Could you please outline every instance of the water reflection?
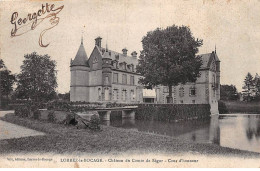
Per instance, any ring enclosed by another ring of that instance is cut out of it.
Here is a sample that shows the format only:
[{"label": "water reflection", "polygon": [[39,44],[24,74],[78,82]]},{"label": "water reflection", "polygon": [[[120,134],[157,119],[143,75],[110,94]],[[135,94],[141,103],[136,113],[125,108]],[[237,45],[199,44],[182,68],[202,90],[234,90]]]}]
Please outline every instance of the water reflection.
[{"label": "water reflection", "polygon": [[143,121],[127,119],[115,119],[115,118],[111,121],[103,124],[129,129],[133,129],[139,131],[172,136],[181,139],[185,141],[190,141],[202,143],[213,143],[222,146],[234,148],[251,151],[260,152],[260,115],[248,115],[238,114],[236,115],[217,115],[213,116],[209,119],[205,120],[198,120],[182,122],[173,122],[173,123],[154,121]]},{"label": "water reflection", "polygon": [[260,137],[260,122],[259,120],[260,116],[257,116],[255,117],[259,119],[256,119],[252,117],[248,116],[247,128],[246,133],[247,137],[250,141],[254,139],[255,137],[258,140]]}]

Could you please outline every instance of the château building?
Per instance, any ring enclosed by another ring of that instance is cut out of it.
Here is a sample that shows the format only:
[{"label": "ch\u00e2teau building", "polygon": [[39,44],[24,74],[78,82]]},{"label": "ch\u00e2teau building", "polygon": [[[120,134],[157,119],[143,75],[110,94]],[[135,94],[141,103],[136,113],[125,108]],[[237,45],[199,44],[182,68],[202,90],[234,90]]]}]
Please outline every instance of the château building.
[{"label": "ch\u00e2teau building", "polygon": [[71,71],[70,99],[72,101],[100,102],[117,102],[134,103],[143,101],[142,93],[143,89],[141,85],[139,85],[138,81],[141,76],[137,74],[135,68],[138,62],[137,57],[136,51],[132,52],[130,57],[127,53],[128,49],[124,48],[121,53],[115,52],[101,46],[102,37],[95,38],[95,46],[89,58],[88,58],[84,48],[83,41],[82,41],[75,58],[71,63],[70,69]]},{"label": "ch\u00e2teau building", "polygon": [[[167,103],[168,87],[164,86],[158,86],[151,90],[144,89],[138,82],[141,75],[136,72],[136,66],[138,62],[137,56],[137,52],[135,51],[128,55],[126,48],[122,49],[122,54],[108,49],[101,46],[102,40],[101,36],[95,39],[95,46],[89,58],[87,57],[82,40],[75,59],[71,61],[70,72],[71,70],[70,99],[72,101],[101,102],[137,103],[149,102],[158,103]],[[175,104],[211,104],[211,113],[218,113],[218,101],[220,98],[220,62],[215,50],[211,53],[201,55],[203,63],[200,70],[200,76],[195,83],[187,83],[184,85],[181,84],[173,87],[173,96]]]},{"label": "ch\u00e2teau building", "polygon": [[[220,100],[220,61],[215,50],[210,53],[200,55],[202,60],[202,65],[200,69],[200,77],[197,78],[196,82],[192,83],[192,82],[184,84],[180,84],[177,86],[173,86],[173,90],[172,94],[174,103],[177,104],[210,104],[211,108],[211,113],[218,113],[218,100]],[[167,101],[166,99],[169,93],[168,87],[164,86],[157,86],[155,89],[156,94],[155,101],[159,103],[166,103]]]}]

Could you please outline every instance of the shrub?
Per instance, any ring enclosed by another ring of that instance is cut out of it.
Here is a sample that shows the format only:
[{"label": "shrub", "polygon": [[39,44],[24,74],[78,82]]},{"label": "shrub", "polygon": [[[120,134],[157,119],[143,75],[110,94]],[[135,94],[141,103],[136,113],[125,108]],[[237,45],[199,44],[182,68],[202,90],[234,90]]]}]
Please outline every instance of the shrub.
[{"label": "shrub", "polygon": [[21,117],[28,117],[30,113],[30,110],[28,106],[26,105],[20,105],[16,107],[15,110],[15,115]]},{"label": "shrub", "polygon": [[47,108],[48,110],[65,111],[82,112],[87,110],[94,109],[103,105],[100,103],[81,102],[75,102],[59,101],[52,101],[47,104]]},{"label": "shrub", "polygon": [[56,119],[54,113],[56,111],[52,110],[48,112],[48,116],[46,117],[48,117],[48,121],[52,122],[56,122]]},{"label": "shrub", "polygon": [[89,128],[93,130],[100,130],[100,120],[99,115],[95,114],[93,116],[92,114],[90,121]]},{"label": "shrub", "polygon": [[31,112],[33,112],[33,118],[36,119],[40,119],[40,111],[37,109]]},{"label": "shrub", "polygon": [[229,113],[229,112],[226,105],[223,101],[219,101],[218,104],[219,114],[224,114]]},{"label": "shrub", "polygon": [[69,113],[68,115],[66,112],[66,117],[64,121],[62,122],[66,125],[71,125],[69,124],[76,125],[75,122],[76,122],[75,119],[75,114]]},{"label": "shrub", "polygon": [[210,105],[208,104],[139,104],[137,109],[136,110],[136,115],[135,115],[137,120],[151,120],[162,121],[166,121],[170,122],[176,120],[186,120],[198,118],[202,119],[203,118],[208,118],[210,115]]}]

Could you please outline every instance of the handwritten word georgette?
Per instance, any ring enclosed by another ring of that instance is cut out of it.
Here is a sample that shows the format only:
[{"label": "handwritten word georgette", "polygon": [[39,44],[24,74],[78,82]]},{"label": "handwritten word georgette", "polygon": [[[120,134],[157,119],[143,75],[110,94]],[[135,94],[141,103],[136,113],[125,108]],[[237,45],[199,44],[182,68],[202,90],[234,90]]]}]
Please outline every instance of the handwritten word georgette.
[{"label": "handwritten word georgette", "polygon": [[56,9],[54,4],[50,4],[46,3],[46,5],[42,4],[42,8],[38,10],[38,11],[31,14],[30,12],[25,18],[18,18],[19,15],[18,12],[14,12],[11,17],[11,25],[12,23],[14,27],[11,31],[11,37],[19,36],[24,34],[32,30],[33,30],[41,23],[46,19],[49,19],[49,26],[40,33],[39,40],[39,45],[42,47],[46,47],[50,44],[43,44],[42,38],[46,31],[47,31],[58,25],[60,19],[57,15],[64,7],[64,5],[61,6],[57,8]]}]

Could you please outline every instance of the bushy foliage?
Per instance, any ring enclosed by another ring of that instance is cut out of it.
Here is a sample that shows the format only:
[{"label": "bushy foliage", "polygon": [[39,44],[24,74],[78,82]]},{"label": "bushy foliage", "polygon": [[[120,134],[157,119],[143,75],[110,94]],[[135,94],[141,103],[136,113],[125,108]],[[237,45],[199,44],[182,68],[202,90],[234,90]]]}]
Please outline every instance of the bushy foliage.
[{"label": "bushy foliage", "polygon": [[238,93],[236,87],[237,86],[235,86],[231,84],[232,85],[221,85],[220,88],[220,96],[221,100],[238,100],[238,96],[239,98]]},{"label": "bushy foliage", "polygon": [[33,118],[36,119],[40,119],[40,114],[41,114],[39,110],[37,109],[33,111]]},{"label": "bushy foliage", "polygon": [[219,101],[218,104],[219,114],[225,114],[229,113],[228,109],[226,105],[223,101]]},{"label": "bushy foliage", "polygon": [[136,116],[135,114],[136,119],[141,120],[150,120],[165,121],[172,122],[170,121],[180,120],[199,119],[204,118],[208,118],[210,115],[210,105],[206,104],[139,104],[137,109],[136,110]]},{"label": "bushy foliage", "polygon": [[146,36],[143,37],[142,42],[143,49],[141,52],[139,59],[138,64],[136,68],[138,73],[140,73],[143,77],[138,81],[142,84],[148,87],[152,87],[158,85],[163,85],[169,87],[169,98],[167,98],[168,103],[173,103],[172,94],[172,86],[176,86],[180,83],[184,84],[187,82],[195,82],[200,75],[199,69],[202,64],[201,56],[196,56],[198,49],[203,43],[203,41],[199,39],[195,39],[192,34],[190,29],[186,26],[178,26],[174,25],[163,29],[159,28],[155,30],[148,32]]},{"label": "bushy foliage", "polygon": [[13,86],[15,82],[16,78],[14,74],[11,74],[11,71],[7,69],[7,67],[5,65],[3,60],[1,58],[0,60],[0,108],[8,110],[11,109],[8,105],[9,103],[9,96],[10,94],[13,90]]},{"label": "bushy foliage", "polygon": [[97,103],[81,102],[75,102],[59,101],[52,101],[47,104],[47,109],[50,110],[66,111],[79,112],[83,112],[89,110],[94,109],[98,107],[102,107],[102,103]]},{"label": "bushy foliage", "polygon": [[93,130],[100,130],[100,122],[101,124],[100,120],[99,115],[95,114],[93,116],[92,114],[90,121],[89,128]]},{"label": "bushy foliage", "polygon": [[25,99],[32,99],[37,102],[49,101],[50,100],[56,98],[56,94],[55,90],[57,86],[56,76],[57,74],[56,67],[56,63],[53,59],[52,61],[49,55],[40,55],[35,52],[32,52],[34,53],[24,55],[24,60],[22,65],[21,66],[21,71],[17,76],[17,80],[18,78],[16,92],[18,98]]},{"label": "bushy foliage", "polygon": [[48,121],[53,122],[57,121],[56,120],[54,113],[56,111],[52,110],[51,110],[48,112],[48,116],[46,117],[48,117]]},{"label": "bushy foliage", "polygon": [[15,115],[21,117],[28,117],[30,113],[30,109],[29,106],[25,105],[19,105],[21,106],[16,106],[15,111]]}]

